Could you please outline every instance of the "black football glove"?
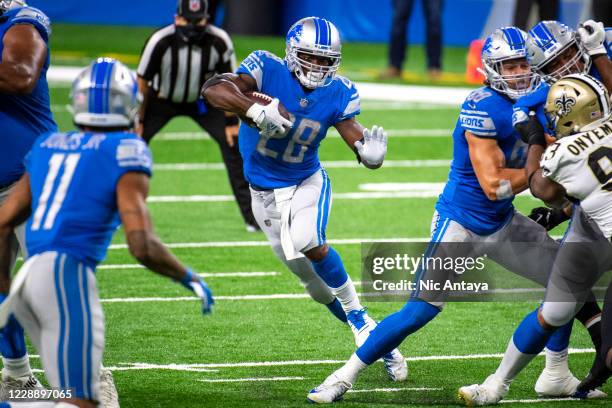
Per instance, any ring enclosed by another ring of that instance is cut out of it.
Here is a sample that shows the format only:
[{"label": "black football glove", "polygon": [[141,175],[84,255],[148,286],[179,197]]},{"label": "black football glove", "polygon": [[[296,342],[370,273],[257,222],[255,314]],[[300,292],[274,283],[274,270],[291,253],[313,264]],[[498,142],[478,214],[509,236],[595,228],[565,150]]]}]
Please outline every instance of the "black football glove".
[{"label": "black football glove", "polygon": [[530,145],[539,145],[545,148],[547,145],[544,134],[544,130],[542,126],[535,115],[530,114],[529,120],[518,123],[514,126],[515,129],[519,134],[522,140],[526,143]]},{"label": "black football glove", "polygon": [[565,221],[570,219],[570,216],[567,215],[564,210],[560,209],[555,209],[544,207],[537,207],[532,210],[528,217],[536,222],[542,226],[548,231],[552,230],[554,228]]}]

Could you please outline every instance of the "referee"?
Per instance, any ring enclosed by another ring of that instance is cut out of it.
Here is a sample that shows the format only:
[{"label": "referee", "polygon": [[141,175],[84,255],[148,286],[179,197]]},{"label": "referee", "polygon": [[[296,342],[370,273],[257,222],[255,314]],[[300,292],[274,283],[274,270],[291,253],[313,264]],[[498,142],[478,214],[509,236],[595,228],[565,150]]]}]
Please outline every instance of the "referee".
[{"label": "referee", "polygon": [[151,35],[144,46],[137,71],[139,89],[144,97],[139,117],[141,118],[136,130],[148,143],[159,130],[173,118],[179,116],[189,116],[219,144],[232,189],[249,232],[259,230],[251,209],[251,198],[249,188],[243,174],[243,165],[236,141],[239,122],[237,116],[227,116],[222,111],[205,106],[202,100],[198,99],[200,90],[205,81],[217,73],[234,72],[236,68],[236,61],[232,41],[225,31],[208,23],[208,0],[179,0],[174,23],[158,30]]}]

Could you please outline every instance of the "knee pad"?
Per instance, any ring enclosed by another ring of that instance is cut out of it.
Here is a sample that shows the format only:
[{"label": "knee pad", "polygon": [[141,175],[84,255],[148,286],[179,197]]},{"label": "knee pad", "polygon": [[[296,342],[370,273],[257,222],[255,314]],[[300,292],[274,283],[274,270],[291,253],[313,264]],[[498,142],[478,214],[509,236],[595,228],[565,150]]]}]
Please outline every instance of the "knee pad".
[{"label": "knee pad", "polygon": [[306,227],[302,224],[303,225],[292,225],[290,229],[290,234],[293,246],[298,251],[304,253],[318,245],[318,241],[316,236],[311,229]]},{"label": "knee pad", "polygon": [[273,251],[276,255],[287,267],[292,273],[298,277],[302,285],[314,301],[323,304],[329,304],[334,300],[334,296],[330,289],[314,270],[310,261],[305,258],[299,258],[290,261],[286,260],[283,250],[280,244],[272,246]]},{"label": "knee pad", "polygon": [[578,305],[576,302],[544,302],[541,310],[541,314],[547,324],[556,327],[563,326],[573,319],[576,313],[576,310],[582,305]]}]

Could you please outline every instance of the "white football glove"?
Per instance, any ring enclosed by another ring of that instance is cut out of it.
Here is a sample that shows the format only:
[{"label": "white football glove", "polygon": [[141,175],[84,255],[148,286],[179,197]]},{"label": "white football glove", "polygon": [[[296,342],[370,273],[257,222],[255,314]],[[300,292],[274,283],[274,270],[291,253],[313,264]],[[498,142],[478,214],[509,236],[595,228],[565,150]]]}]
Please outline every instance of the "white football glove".
[{"label": "white football glove", "polygon": [[279,134],[283,134],[289,130],[292,127],[293,123],[282,116],[278,108],[279,104],[279,98],[274,98],[270,104],[266,105],[255,103],[247,110],[246,115],[249,118],[253,120],[260,130],[260,134],[267,137],[271,137]]},{"label": "white football glove", "polygon": [[594,56],[603,54],[607,54],[605,46],[606,33],[603,23],[592,20],[588,20],[581,24],[577,30],[582,44],[590,56]]},{"label": "white football glove", "polygon": [[381,166],[385,157],[387,149],[387,142],[388,136],[383,128],[375,125],[373,126],[371,132],[368,128],[363,130],[363,141],[356,141],[354,147],[356,148],[361,160],[367,168],[377,168]]}]

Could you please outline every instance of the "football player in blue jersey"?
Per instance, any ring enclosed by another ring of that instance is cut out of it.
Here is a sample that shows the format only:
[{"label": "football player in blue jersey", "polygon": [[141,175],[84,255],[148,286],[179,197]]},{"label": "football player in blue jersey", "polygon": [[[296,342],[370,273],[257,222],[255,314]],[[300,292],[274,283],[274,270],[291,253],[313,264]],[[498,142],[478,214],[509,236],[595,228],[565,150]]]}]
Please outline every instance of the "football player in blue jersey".
[{"label": "football player in blue jersey", "polygon": [[[12,0],[0,0],[0,189],[0,203],[4,201],[16,182],[24,172],[23,160],[36,138],[42,133],[55,130],[56,126],[51,113],[46,75],[50,60],[48,44],[51,31],[50,22],[46,15],[39,10],[26,6],[24,1]],[[0,331],[0,351],[3,357],[2,382],[0,386],[0,400],[5,399],[10,389],[36,388],[41,386],[31,372],[22,328],[15,319],[11,319],[10,323]],[[20,247],[22,255],[26,257],[24,242],[24,226],[18,226],[11,240],[11,252],[7,256],[10,268],[14,266]],[[0,302],[4,301],[9,289],[10,279],[0,280]]]},{"label": "football player in blue jersey", "polygon": [[[536,89],[541,79],[531,71],[527,58],[527,34],[517,28],[509,27],[496,30],[487,39],[483,47],[482,58],[486,80],[485,86],[472,92],[463,104],[453,135],[453,157],[448,181],[436,204],[432,227],[432,238],[426,253],[427,257],[438,258],[482,255],[482,246],[486,245],[486,256],[513,272],[545,286],[549,270],[548,266],[554,258],[558,245],[541,226],[516,211],[512,203],[515,196],[527,188],[524,166],[527,145],[522,141],[512,125],[512,110],[514,101]],[[306,398],[315,403],[330,403],[337,400],[350,389],[360,372],[390,350],[398,346],[408,336],[428,323],[440,312],[449,293],[443,290],[425,290],[419,282],[437,282],[440,287],[457,276],[453,270],[438,270],[434,268],[420,268],[416,275],[416,289],[404,307],[379,323],[362,346],[358,348],[345,365],[330,375],[322,384],[311,391]],[[556,353],[547,356],[547,367],[535,386],[540,394],[552,396],[571,396],[579,382],[571,373],[567,365],[567,349],[571,327],[569,324],[551,338],[547,346]],[[439,243],[468,243],[474,246],[468,249],[465,245],[445,245]]]},{"label": "football player in blue jersey", "polygon": [[8,279],[9,272],[10,237],[15,227],[26,220],[26,240],[29,257],[13,281],[9,295],[0,308],[0,325],[4,324],[11,312],[22,324],[39,353],[49,385],[63,392],[57,407],[96,407],[99,399],[99,373],[104,345],[104,320],[95,280],[95,268],[104,257],[114,231],[122,223],[130,253],[143,265],[180,283],[202,300],[202,313],[209,313],[214,302],[211,291],[200,277],[178,261],[155,235],[146,205],[152,161],[147,144],[131,131],[139,105],[136,79],[127,67],[112,59],[98,59],[78,75],[72,87],[74,122],[81,130],[67,133],[45,133],[37,139],[26,159],[26,171],[0,209],[0,277]]},{"label": "football player in blue jersey", "polygon": [[[332,199],[330,179],[319,161],[318,148],[332,125],[367,168],[376,169],[382,165],[387,149],[387,136],[381,127],[364,128],[355,118],[360,112],[359,93],[352,82],[336,74],[341,60],[341,42],[338,30],[330,21],[316,17],[308,17],[298,21],[290,28],[286,38],[286,56],[282,59],[266,51],[253,51],[241,64],[236,74],[222,74],[211,79],[203,86],[202,95],[212,106],[252,120],[256,127],[242,123],[239,134],[239,146],[244,162],[244,172],[252,190],[252,206],[257,222],[266,235],[278,257],[299,277],[314,300],[327,305],[338,318],[349,323],[359,346],[377,324],[368,315],[358,299],[356,291],[339,255],[326,241],[326,230]],[[401,381],[407,377],[406,362],[397,349],[389,349],[384,356],[387,372],[394,381]],[[254,91],[268,95],[273,100],[267,105],[256,103],[245,95]],[[281,104],[289,113],[289,118],[281,115]]]}]

